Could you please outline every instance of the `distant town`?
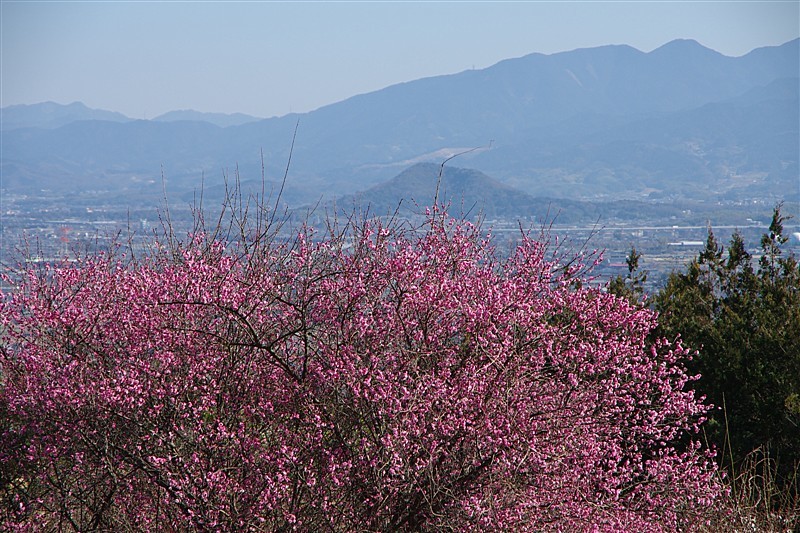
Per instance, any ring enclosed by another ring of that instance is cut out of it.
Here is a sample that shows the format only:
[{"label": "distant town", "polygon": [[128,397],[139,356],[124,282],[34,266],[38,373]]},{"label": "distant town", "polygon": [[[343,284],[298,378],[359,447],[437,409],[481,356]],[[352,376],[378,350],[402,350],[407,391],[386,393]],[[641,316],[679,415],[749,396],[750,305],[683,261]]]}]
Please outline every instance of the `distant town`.
[{"label": "distant town", "polygon": [[[767,215],[774,205],[765,201],[753,201],[758,209],[744,209],[740,202],[720,203],[716,210],[726,215],[720,225],[686,211],[683,217],[656,218],[643,224],[640,216],[633,220],[616,219],[562,223],[560,213],[551,213],[548,218],[529,216],[481,218],[482,227],[491,232],[499,254],[508,253],[519,239],[521,228],[536,236],[542,231],[553,247],[558,242],[561,251],[568,254],[597,251],[603,253],[603,262],[592,272],[599,283],[628,272],[626,258],[633,246],[641,256],[640,268],[649,272],[645,287],[648,292],[658,291],[671,271],[682,271],[704,246],[710,228],[720,244],[727,245],[733,232],[738,231],[743,237],[750,253],[757,259],[761,236],[768,231],[770,220]],[[44,190],[40,197],[3,193],[2,220],[0,227],[0,262],[4,272],[13,272],[21,262],[56,263],[75,260],[79,255],[106,250],[115,243],[140,252],[164,234],[165,225],[170,224],[176,237],[183,238],[194,229],[194,211],[188,202],[176,202],[168,208],[149,206],[130,207],[121,199],[117,202],[100,201],[90,192],[75,195],[67,203],[61,195],[50,195]],[[301,222],[324,225],[325,213],[297,210],[282,229],[282,237],[291,238]],[[790,239],[784,250],[800,256],[800,220],[793,218],[785,225],[785,233]],[[784,214],[797,216],[797,204],[784,205]],[[758,219],[736,214],[757,212],[766,214]],[[207,216],[212,226],[216,221],[215,216]]]}]

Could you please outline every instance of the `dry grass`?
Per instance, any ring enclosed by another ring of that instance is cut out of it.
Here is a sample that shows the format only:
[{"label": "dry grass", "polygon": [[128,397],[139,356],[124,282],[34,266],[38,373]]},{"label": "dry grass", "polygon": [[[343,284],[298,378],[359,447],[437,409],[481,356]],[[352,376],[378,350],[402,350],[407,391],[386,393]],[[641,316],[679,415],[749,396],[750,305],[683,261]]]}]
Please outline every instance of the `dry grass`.
[{"label": "dry grass", "polygon": [[776,464],[767,451],[759,448],[749,455],[737,472],[727,476],[725,482],[730,490],[727,496],[719,503],[718,508],[709,510],[708,523],[697,531],[704,533],[800,533],[800,494],[798,494],[798,464],[791,479],[784,479],[779,482],[776,476]]}]

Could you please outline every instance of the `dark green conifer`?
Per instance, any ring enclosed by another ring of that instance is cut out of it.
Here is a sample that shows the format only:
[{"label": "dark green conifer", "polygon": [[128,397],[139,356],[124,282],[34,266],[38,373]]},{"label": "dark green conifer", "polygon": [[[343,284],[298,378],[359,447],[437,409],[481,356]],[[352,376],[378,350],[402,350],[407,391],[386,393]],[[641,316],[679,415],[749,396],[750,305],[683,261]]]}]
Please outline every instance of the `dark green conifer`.
[{"label": "dark green conifer", "polygon": [[782,233],[785,219],[777,205],[768,232],[762,236],[758,272],[754,270],[751,256],[740,233],[734,233],[726,252],[710,231],[704,250],[688,266],[686,272],[672,273],[665,286],[654,298],[654,305],[660,313],[660,334],[669,338],[680,335],[686,345],[699,352],[690,365],[690,370],[701,375],[694,387],[717,406],[706,429],[709,440],[716,445],[726,465],[738,469],[749,453],[757,450],[774,461],[781,482],[796,493],[798,489],[797,473],[800,462],[800,266],[792,254],[786,255],[783,246],[789,239]]}]

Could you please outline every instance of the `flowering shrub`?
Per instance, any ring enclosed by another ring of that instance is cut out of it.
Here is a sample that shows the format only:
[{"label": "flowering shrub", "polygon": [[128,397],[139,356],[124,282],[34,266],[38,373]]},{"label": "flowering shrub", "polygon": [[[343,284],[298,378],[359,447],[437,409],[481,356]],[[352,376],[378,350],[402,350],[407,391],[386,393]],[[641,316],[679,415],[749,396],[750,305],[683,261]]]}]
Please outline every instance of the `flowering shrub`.
[{"label": "flowering shrub", "polygon": [[369,221],[317,240],[305,229],[292,244],[254,242],[225,245],[199,234],[182,247],[134,261],[102,255],[28,276],[0,305],[2,336],[0,375],[2,518],[10,529],[217,531],[400,531],[405,530],[670,531],[691,526],[720,493],[713,463],[692,437],[708,408],[685,387],[690,379],[680,365],[687,351],[666,341],[648,342],[656,315],[619,298],[576,282],[576,267],[551,260],[545,245],[525,235],[511,257],[501,261],[475,227],[434,212],[421,233]]}]

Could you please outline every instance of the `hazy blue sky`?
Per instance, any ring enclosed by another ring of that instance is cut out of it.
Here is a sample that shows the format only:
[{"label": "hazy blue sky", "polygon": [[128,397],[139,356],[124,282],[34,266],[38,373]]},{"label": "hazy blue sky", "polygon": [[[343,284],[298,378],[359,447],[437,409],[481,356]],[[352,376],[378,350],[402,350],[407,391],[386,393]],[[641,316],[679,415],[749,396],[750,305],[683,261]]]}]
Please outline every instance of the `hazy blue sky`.
[{"label": "hazy blue sky", "polygon": [[409,2],[41,2],[0,0],[2,25],[2,106],[51,100],[61,103],[81,101],[91,107],[120,111],[133,118],[152,118],[169,110],[189,108],[215,112],[241,112],[263,117],[306,111],[358,94],[417,78],[489,66],[500,60],[535,52],[550,53],[607,44],[627,44],[646,52],[676,38],[691,38],[726,55],[739,56],[757,47],[780,44],[800,36],[800,1],[775,2]]}]

